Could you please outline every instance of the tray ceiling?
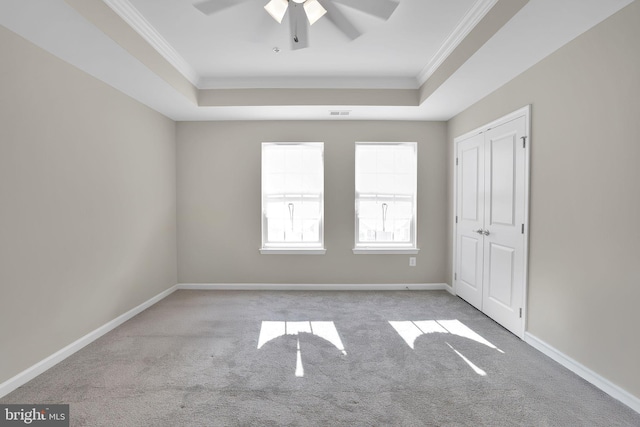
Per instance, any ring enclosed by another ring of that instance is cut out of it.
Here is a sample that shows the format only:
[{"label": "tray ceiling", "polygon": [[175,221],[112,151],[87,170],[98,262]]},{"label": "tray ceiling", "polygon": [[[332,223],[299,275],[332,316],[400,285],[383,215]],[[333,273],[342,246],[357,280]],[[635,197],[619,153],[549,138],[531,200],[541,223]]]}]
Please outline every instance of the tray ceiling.
[{"label": "tray ceiling", "polygon": [[[205,15],[193,6],[201,0],[3,0],[0,4],[0,23],[46,50],[156,110],[176,120],[295,120],[299,119],[380,120],[447,120],[632,1],[621,0],[397,0],[399,6],[387,21],[366,14],[336,1],[335,5],[363,35],[350,41],[328,19],[322,18],[309,29],[310,48],[290,51],[288,23],[276,23],[263,9],[268,0],[246,0],[212,15]],[[350,114],[331,115],[336,109]]]}]

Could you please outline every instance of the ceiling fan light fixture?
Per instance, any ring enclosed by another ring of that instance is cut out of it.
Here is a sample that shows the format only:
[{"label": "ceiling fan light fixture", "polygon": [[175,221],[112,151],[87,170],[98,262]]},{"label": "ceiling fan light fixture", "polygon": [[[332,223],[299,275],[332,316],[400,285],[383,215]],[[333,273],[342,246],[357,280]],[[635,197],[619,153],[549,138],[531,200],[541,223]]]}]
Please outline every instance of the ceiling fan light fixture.
[{"label": "ceiling fan light fixture", "polygon": [[270,0],[268,4],[263,7],[278,23],[282,23],[285,14],[288,6],[288,0]]},{"label": "ceiling fan light fixture", "polygon": [[325,14],[327,13],[326,9],[316,0],[307,0],[303,6],[310,24],[311,26]]}]

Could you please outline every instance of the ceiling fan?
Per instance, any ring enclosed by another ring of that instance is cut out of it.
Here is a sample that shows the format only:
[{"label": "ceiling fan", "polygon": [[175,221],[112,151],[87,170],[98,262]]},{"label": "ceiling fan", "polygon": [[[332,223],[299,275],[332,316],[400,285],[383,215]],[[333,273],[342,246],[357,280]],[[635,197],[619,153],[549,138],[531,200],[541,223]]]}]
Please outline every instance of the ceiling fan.
[{"label": "ceiling fan", "polygon": [[[287,11],[289,15],[290,35],[291,46],[293,50],[303,49],[309,47],[309,27],[324,16],[340,31],[350,39],[355,39],[362,34],[334,3],[339,3],[376,17],[386,20],[392,15],[398,5],[398,0],[271,0],[263,7],[278,23],[282,23]],[[205,0],[193,5],[205,15],[212,15],[222,10],[250,0]]]}]

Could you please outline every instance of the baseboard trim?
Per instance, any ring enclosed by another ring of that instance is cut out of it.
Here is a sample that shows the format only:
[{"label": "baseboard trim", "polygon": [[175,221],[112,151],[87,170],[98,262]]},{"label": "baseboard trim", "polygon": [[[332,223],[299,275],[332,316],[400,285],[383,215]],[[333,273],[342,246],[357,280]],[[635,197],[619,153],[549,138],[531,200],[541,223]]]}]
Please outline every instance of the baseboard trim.
[{"label": "baseboard trim", "polygon": [[448,290],[448,285],[444,283],[403,284],[289,284],[245,283],[182,283],[177,285],[177,289],[186,290],[294,290],[317,291],[381,291],[414,290]]},{"label": "baseboard trim", "polygon": [[0,398],[8,394],[57,364],[99,338],[151,306],[163,299],[178,289],[177,284],[155,296],[84,336],[37,363],[4,382],[0,384]]},{"label": "baseboard trim", "polygon": [[445,290],[448,291],[451,295],[456,296],[458,296],[457,295],[453,287],[445,283]]},{"label": "baseboard trim", "polygon": [[640,399],[576,361],[530,333],[525,332],[524,341],[544,354],[573,372],[584,379],[640,414]]}]

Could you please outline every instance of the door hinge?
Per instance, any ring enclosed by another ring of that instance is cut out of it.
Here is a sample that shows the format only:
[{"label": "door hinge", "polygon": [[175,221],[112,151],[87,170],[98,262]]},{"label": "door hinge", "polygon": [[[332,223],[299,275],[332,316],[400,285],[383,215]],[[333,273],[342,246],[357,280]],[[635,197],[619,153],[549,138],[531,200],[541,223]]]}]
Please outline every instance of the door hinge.
[{"label": "door hinge", "polygon": [[523,145],[523,148],[526,148],[526,141],[527,137],[526,136],[522,136],[524,137],[521,137]]},{"label": "door hinge", "polygon": [[522,318],[522,308],[520,308],[519,311],[519,317]]},{"label": "door hinge", "polygon": [[454,273],[454,280],[457,280],[457,273]]},{"label": "door hinge", "polygon": [[521,233],[524,234],[524,224],[522,224],[521,227]]},{"label": "door hinge", "polygon": [[457,157],[455,162],[456,166],[458,166],[459,159]]},{"label": "door hinge", "polygon": [[457,225],[458,221],[458,216],[456,216],[455,218],[455,222]]}]

